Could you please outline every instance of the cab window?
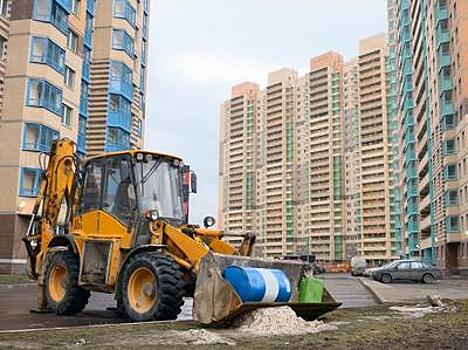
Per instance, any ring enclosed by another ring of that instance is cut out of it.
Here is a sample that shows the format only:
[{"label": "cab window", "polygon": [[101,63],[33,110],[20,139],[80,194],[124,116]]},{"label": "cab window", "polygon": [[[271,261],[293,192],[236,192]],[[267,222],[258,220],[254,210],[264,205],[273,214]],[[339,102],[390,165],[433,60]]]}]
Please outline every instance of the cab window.
[{"label": "cab window", "polygon": [[104,169],[104,164],[101,159],[99,159],[89,163],[86,167],[84,171],[84,179],[82,193],[82,198],[80,208],[80,214],[83,214],[87,212],[100,209],[102,182],[103,175]]},{"label": "cab window", "polygon": [[114,157],[106,159],[105,176],[102,209],[110,214],[125,224],[129,224],[132,212],[136,207],[136,203],[135,188],[132,180],[131,167],[128,157],[123,156],[121,157]]}]

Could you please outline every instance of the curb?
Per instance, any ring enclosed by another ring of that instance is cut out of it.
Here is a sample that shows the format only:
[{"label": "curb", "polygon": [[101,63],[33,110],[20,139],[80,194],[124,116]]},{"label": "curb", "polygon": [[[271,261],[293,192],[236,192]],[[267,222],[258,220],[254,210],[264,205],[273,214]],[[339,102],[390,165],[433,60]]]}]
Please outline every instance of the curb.
[{"label": "curb", "polygon": [[367,279],[366,279],[363,277],[358,277],[358,279],[361,284],[365,289],[371,293],[378,303],[379,304],[383,304],[387,302],[384,298],[371,287],[370,283],[367,283]]},{"label": "curb", "polygon": [[19,282],[1,282],[0,285],[0,289],[10,289],[15,287],[24,286],[33,285],[37,283],[36,281],[23,281]]},{"label": "curb", "polygon": [[28,333],[38,331],[36,332],[53,331],[59,331],[79,329],[88,329],[111,328],[130,326],[147,325],[159,324],[180,323],[190,323],[195,321],[193,320],[179,320],[181,321],[173,320],[168,321],[158,321],[136,322],[108,323],[89,325],[81,325],[62,327],[38,328],[17,329],[9,330],[0,330],[0,334]]}]

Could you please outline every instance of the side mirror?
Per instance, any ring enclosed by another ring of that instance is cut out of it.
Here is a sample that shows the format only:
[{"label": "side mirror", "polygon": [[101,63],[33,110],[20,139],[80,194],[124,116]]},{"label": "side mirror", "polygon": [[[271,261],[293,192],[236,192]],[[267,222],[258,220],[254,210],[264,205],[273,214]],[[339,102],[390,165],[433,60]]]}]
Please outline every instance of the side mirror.
[{"label": "side mirror", "polygon": [[191,172],[190,175],[190,181],[191,193],[197,193],[197,175],[193,172]]}]

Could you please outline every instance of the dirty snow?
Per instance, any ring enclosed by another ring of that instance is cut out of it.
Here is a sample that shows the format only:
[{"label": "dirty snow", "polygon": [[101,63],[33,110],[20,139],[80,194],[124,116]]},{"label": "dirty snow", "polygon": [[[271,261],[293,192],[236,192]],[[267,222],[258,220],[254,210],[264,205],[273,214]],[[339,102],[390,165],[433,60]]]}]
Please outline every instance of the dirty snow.
[{"label": "dirty snow", "polygon": [[298,335],[310,333],[315,333],[327,330],[335,330],[338,328],[334,325],[325,324],[321,321],[316,321],[308,322],[297,316],[293,310],[289,307],[285,306],[284,307],[264,308],[257,309],[239,317],[234,324],[238,331],[252,335],[261,336],[290,335]]},{"label": "dirty snow", "polygon": [[221,336],[213,332],[208,331],[204,329],[189,329],[191,330],[177,332],[177,337],[181,343],[187,344],[202,345],[224,344],[225,345],[235,345],[235,342],[230,339],[226,337]]},{"label": "dirty snow", "polygon": [[442,301],[439,296],[427,296],[428,301],[432,305],[426,306],[419,304],[414,305],[416,306],[393,306],[388,309],[395,311],[408,318],[416,318],[423,317],[428,314],[443,312],[452,312],[456,311],[456,307],[451,307]]}]

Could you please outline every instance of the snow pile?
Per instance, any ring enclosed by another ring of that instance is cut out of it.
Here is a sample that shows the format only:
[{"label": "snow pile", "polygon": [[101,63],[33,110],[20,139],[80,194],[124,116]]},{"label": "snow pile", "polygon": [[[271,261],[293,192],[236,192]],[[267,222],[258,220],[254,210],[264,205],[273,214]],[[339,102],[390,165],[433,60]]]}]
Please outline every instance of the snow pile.
[{"label": "snow pile", "polygon": [[239,331],[259,336],[293,335],[298,335],[310,333],[315,333],[327,330],[335,330],[338,328],[333,325],[328,325],[320,321],[308,322],[299,317],[297,317],[295,312],[290,307],[284,306],[283,307],[261,308],[257,309],[239,317],[234,324]]},{"label": "snow pile", "polygon": [[178,332],[178,336],[185,344],[204,345],[222,344],[227,345],[235,345],[235,342],[228,338],[224,337],[212,332],[208,331],[204,329],[191,329],[186,331]]},{"label": "snow pile", "polygon": [[429,314],[441,312],[451,312],[456,311],[456,307],[451,307],[442,301],[439,296],[427,296],[428,302],[431,304],[428,306],[423,306],[420,304],[413,306],[396,306],[390,307],[390,309],[399,313],[409,318],[419,318]]}]

